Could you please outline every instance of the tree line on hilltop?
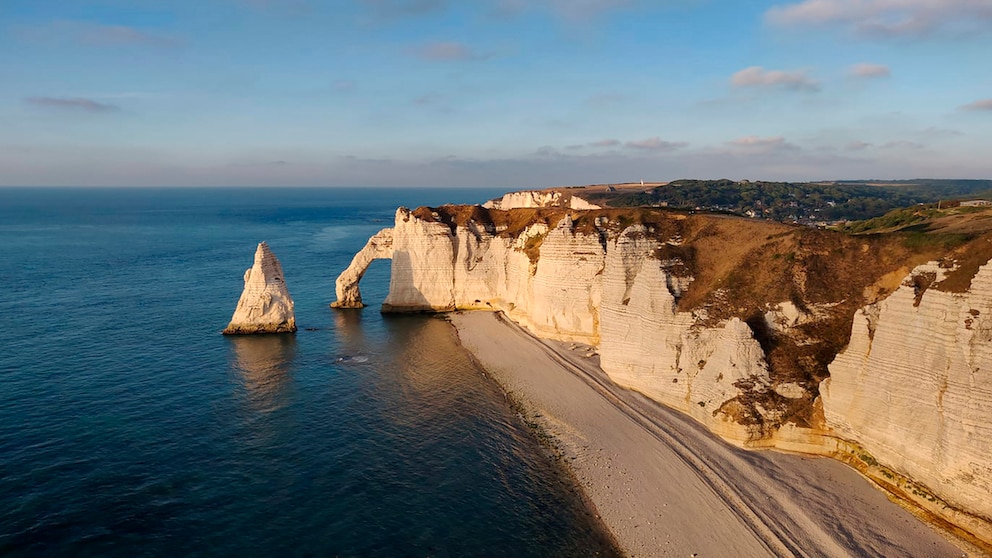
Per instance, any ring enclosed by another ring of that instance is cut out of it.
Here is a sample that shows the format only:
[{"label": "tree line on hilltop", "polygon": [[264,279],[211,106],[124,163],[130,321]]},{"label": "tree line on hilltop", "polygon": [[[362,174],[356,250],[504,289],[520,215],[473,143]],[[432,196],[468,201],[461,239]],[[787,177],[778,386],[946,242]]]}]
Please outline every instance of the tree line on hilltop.
[{"label": "tree line on hilltop", "polygon": [[919,204],[966,197],[992,199],[992,180],[919,179],[915,180],[885,181],[776,182],[720,179],[716,180],[679,180],[643,191],[607,195],[605,201],[612,207],[657,206],[695,210],[720,211],[755,218],[812,223],[868,219],[880,216],[896,208]]}]

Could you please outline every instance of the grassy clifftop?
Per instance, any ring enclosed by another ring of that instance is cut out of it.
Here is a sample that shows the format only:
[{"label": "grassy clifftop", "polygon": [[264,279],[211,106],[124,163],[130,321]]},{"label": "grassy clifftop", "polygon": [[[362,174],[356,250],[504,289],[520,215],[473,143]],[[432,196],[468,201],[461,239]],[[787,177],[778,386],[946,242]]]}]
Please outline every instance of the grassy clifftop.
[{"label": "grassy clifftop", "polygon": [[[678,299],[678,310],[695,313],[701,325],[714,325],[733,316],[748,323],[765,352],[773,384],[795,383],[805,388],[809,397],[791,401],[767,391],[765,400],[745,401],[738,421],[759,420],[760,413],[748,413],[749,407],[782,408],[784,420],[803,426],[816,426],[813,404],[820,381],[828,376],[827,366],[849,341],[852,321],[859,308],[880,300],[899,287],[913,268],[931,260],[953,270],[943,282],[919,280],[912,285],[921,295],[927,288],[958,292],[966,291],[979,267],[992,258],[992,208],[912,209],[921,213],[906,226],[893,228],[867,225],[855,233],[723,215],[645,207],[578,211],[561,208],[492,210],[473,205],[415,209],[417,218],[499,236],[515,237],[529,226],[540,223],[553,227],[569,214],[575,234],[590,235],[602,243],[614,240],[632,225],[643,225],[647,234],[659,243],[653,256],[672,275],[693,278]],[[787,328],[775,327],[773,321],[781,303],[790,303],[799,315]],[[534,264],[540,263],[540,238],[525,247]]]},{"label": "grassy clifftop", "polygon": [[880,216],[893,209],[923,203],[935,203],[941,200],[970,199],[992,199],[992,180],[921,179],[902,181],[843,181],[809,182],[740,181],[722,180],[678,180],[667,183],[586,186],[562,189],[602,206],[617,207],[657,206],[725,212],[754,218],[796,222],[810,224],[849,220],[862,220]]}]

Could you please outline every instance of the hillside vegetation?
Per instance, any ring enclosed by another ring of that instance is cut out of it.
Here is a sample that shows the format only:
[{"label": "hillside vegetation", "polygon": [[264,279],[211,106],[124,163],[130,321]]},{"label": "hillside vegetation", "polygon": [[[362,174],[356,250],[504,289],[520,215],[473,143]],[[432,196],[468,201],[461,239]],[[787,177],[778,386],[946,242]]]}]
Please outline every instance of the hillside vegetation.
[{"label": "hillside vegetation", "polygon": [[[913,268],[928,261],[938,261],[952,271],[944,281],[920,286],[921,292],[929,288],[959,292],[967,289],[980,266],[992,258],[992,208],[917,206],[895,211],[874,220],[850,224],[851,231],[827,230],[784,223],[663,208],[635,207],[584,211],[555,208],[485,209],[475,205],[415,209],[414,215],[424,220],[493,235],[515,237],[535,222],[554,227],[567,215],[571,215],[573,233],[597,237],[600,244],[616,238],[632,225],[640,225],[659,243],[655,256],[673,276],[693,278],[677,299],[677,310],[703,316],[701,324],[714,324],[735,317],[748,323],[764,349],[774,383],[796,382],[808,391],[810,397],[798,402],[776,397],[748,402],[746,409],[760,404],[767,408],[785,405],[784,418],[805,426],[813,423],[811,400],[817,395],[819,382],[828,376],[827,365],[848,342],[854,315],[859,308],[883,298],[898,288]],[[781,302],[791,302],[806,318],[787,332],[769,330],[767,315]],[[522,248],[536,266],[540,260],[542,236],[536,236]]]},{"label": "hillside vegetation", "polygon": [[576,192],[595,203],[612,207],[660,206],[673,208],[725,212],[749,217],[807,224],[820,224],[840,221],[863,220],[881,216],[894,209],[924,203],[935,203],[941,200],[964,199],[992,199],[992,180],[965,180],[923,179],[903,181],[843,181],[811,183],[722,180],[677,180],[666,184],[643,188],[605,189]]}]

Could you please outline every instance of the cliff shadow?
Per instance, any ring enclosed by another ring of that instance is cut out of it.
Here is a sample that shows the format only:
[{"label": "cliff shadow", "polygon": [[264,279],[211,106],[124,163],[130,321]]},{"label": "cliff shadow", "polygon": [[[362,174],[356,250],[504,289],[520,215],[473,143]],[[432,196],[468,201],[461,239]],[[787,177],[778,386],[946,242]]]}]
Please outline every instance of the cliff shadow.
[{"label": "cliff shadow", "polygon": [[769,356],[778,345],[778,341],[775,337],[775,333],[769,325],[763,313],[759,312],[755,312],[744,321],[750,327],[753,336],[763,350],[766,363],[768,363]]},{"label": "cliff shadow", "polygon": [[[416,286],[412,259],[409,253],[404,251],[394,251],[390,271],[390,286],[389,293],[385,298],[381,308],[382,312],[425,311],[430,311],[433,307],[431,303],[423,293]],[[439,262],[449,266],[449,262]]]},{"label": "cliff shadow", "polygon": [[[377,344],[378,336],[376,331],[378,316],[373,316],[359,310],[347,310],[343,311],[331,311],[334,325],[330,348],[330,357],[336,366],[352,366],[369,362],[370,356],[376,354],[380,348]],[[367,333],[367,328],[372,328]]]},{"label": "cliff shadow", "polygon": [[352,346],[358,346],[362,347],[366,344],[364,330],[363,331],[364,314],[359,311],[340,311],[332,310],[332,318],[335,334],[342,344],[347,347]]}]

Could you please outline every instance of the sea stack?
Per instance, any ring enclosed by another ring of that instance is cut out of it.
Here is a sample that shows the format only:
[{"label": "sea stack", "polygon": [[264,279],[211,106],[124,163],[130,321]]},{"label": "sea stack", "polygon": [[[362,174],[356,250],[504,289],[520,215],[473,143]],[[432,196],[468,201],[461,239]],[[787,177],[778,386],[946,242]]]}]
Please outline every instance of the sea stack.
[{"label": "sea stack", "polygon": [[244,289],[230,323],[222,333],[226,335],[259,334],[264,333],[287,333],[296,331],[294,304],[285,283],[282,267],[266,242],[260,242],[255,253],[253,266],[244,273]]}]

